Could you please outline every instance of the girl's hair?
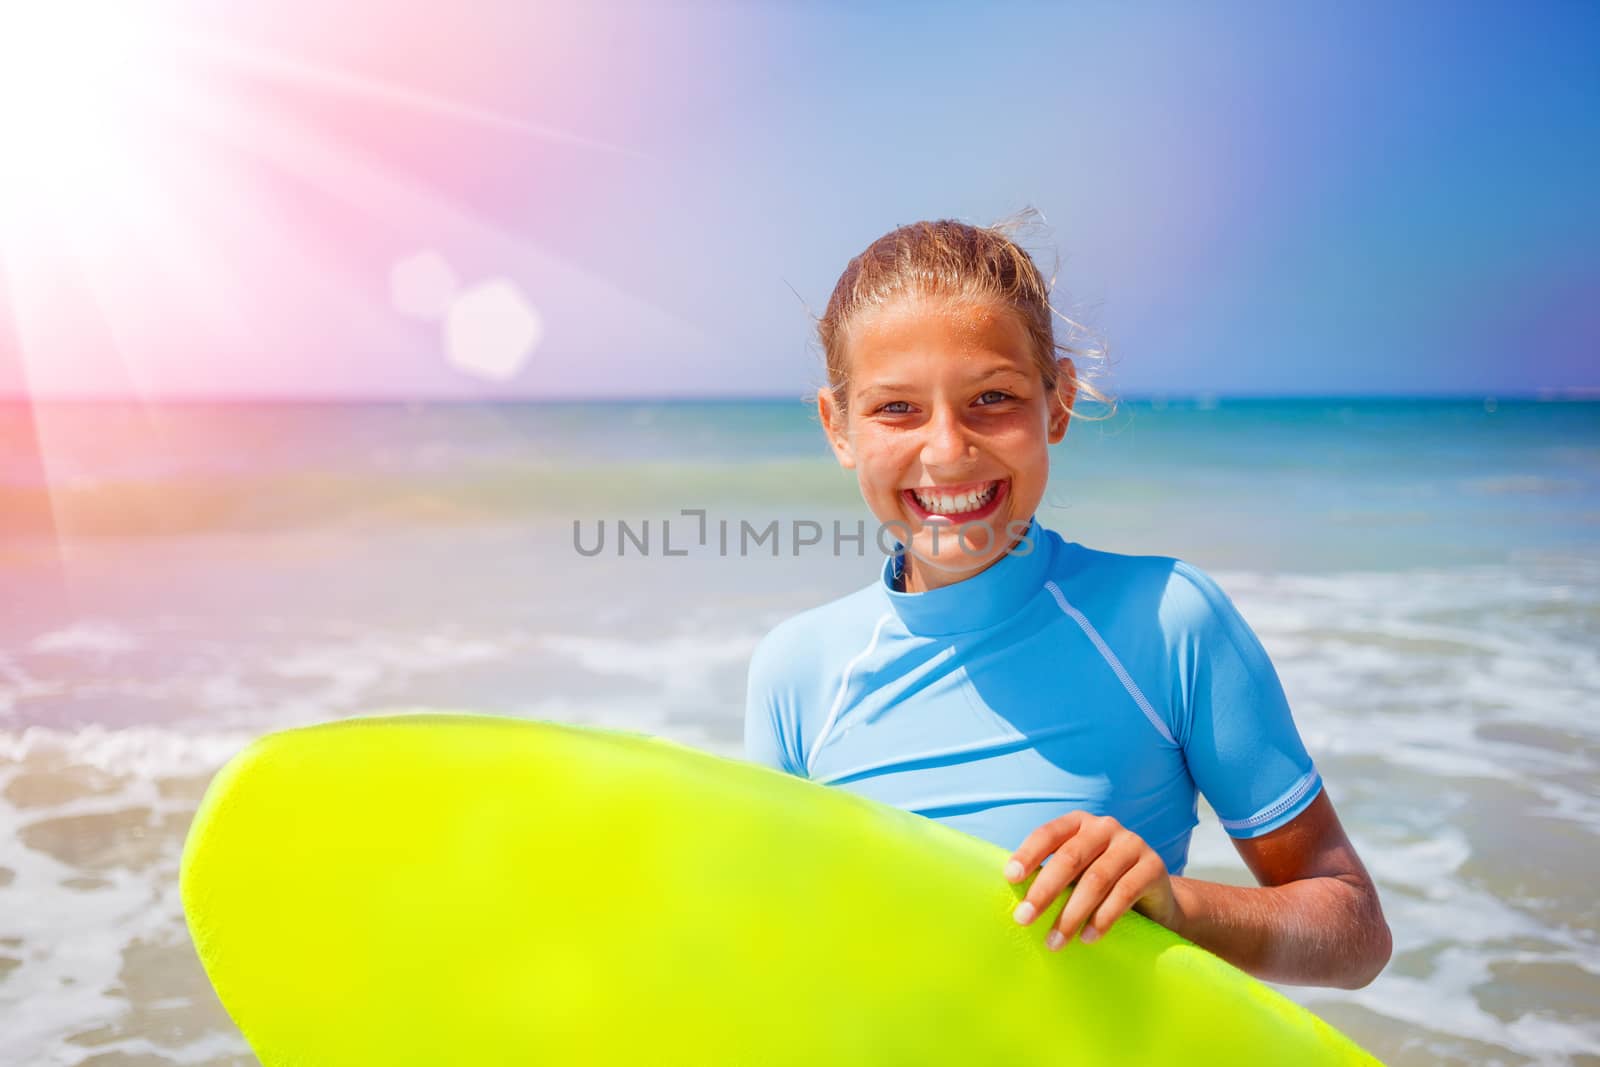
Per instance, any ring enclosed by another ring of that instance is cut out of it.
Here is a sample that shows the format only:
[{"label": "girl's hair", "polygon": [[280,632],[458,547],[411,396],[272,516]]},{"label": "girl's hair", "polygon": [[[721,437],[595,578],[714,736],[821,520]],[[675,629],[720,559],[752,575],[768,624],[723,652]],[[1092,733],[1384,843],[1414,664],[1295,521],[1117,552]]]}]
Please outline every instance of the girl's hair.
[{"label": "girl's hair", "polygon": [[[1055,277],[1047,284],[1031,256],[1010,237],[1039,213],[1028,208],[992,226],[980,227],[953,220],[924,221],[902,226],[882,236],[849,262],[837,283],[817,327],[829,383],[840,412],[845,410],[849,373],[845,351],[848,330],[859,313],[905,297],[940,297],[964,303],[987,303],[1014,311],[1030,338],[1033,356],[1047,390],[1063,390],[1057,354],[1073,357],[1077,393],[1108,406],[1103,418],[1115,412],[1115,402],[1087,380],[1084,363],[1104,362],[1105,346],[1094,343],[1089,331],[1055,309],[1049,301]],[[1052,316],[1060,317],[1070,328],[1066,344],[1056,342]]]}]

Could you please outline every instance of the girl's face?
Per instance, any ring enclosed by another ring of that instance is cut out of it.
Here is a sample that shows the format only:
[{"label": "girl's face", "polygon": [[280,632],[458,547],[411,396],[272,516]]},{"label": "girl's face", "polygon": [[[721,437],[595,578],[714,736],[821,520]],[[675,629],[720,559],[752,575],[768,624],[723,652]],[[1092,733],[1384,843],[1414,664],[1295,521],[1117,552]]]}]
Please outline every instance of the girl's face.
[{"label": "girl's face", "polygon": [[1031,354],[1028,335],[1015,313],[993,305],[910,298],[856,316],[847,334],[848,389],[846,411],[840,412],[828,388],[818,390],[819,411],[840,465],[856,471],[864,500],[890,536],[907,545],[906,590],[915,592],[951,584],[987,568],[1015,543],[1042,500],[1048,476],[1048,446],[1062,441],[1068,425],[1073,369],[1070,359],[1059,359],[1063,397],[1047,389]]}]

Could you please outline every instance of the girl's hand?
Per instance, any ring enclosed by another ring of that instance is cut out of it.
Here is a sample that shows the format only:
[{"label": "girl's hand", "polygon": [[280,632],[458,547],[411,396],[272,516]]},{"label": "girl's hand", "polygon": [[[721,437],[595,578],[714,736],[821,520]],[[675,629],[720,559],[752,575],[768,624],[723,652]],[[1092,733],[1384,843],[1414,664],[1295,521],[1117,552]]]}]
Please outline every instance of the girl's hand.
[{"label": "girl's hand", "polygon": [[1062,947],[1082,924],[1081,943],[1090,944],[1130,907],[1172,930],[1182,918],[1164,861],[1139,835],[1121,826],[1117,819],[1076,810],[1034,829],[1004,869],[1007,882],[1018,883],[1050,857],[1014,913],[1021,925],[1029,925],[1036,916],[1045,912],[1070,883],[1076,885],[1045,943],[1053,951]]}]

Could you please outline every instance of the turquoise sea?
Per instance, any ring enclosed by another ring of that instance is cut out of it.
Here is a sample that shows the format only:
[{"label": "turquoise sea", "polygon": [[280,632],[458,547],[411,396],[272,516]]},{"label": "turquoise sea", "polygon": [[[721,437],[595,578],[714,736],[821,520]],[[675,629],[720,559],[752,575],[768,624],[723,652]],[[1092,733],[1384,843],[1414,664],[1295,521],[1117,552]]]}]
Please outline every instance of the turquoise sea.
[{"label": "turquoise sea", "polygon": [[[757,638],[784,616],[871,582],[881,560],[852,477],[833,464],[810,409],[798,399],[531,404],[311,403],[0,405],[0,1062],[35,1066],[254,1063],[199,971],[182,922],[175,873],[184,831],[211,772],[250,738],[268,729],[389,707],[466,708],[651,731],[730,756],[739,754],[745,665]],[[1380,885],[1397,944],[1389,971],[1362,991],[1285,989],[1392,1063],[1600,1063],[1600,904],[1593,888],[1600,845],[1600,402],[1514,399],[1204,398],[1132,399],[1105,421],[1077,421],[1056,451],[1041,521],[1091,548],[1180,556],[1216,576],[1267,645],[1346,827]],[[1207,812],[1187,874],[1246,884],[1250,877]],[[868,537],[834,552],[831,532],[864,521]],[[776,537],[741,552],[741,522]]]}]

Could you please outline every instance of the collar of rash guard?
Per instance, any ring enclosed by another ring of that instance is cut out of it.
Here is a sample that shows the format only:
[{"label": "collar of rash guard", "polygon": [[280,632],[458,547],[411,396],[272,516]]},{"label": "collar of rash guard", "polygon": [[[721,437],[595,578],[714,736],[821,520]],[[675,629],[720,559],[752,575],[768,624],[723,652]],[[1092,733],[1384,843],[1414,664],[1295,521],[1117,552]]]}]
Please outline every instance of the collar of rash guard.
[{"label": "collar of rash guard", "polygon": [[891,555],[885,559],[880,584],[891,607],[911,634],[945,635],[989,628],[1019,610],[1043,585],[1049,573],[1054,540],[1034,516],[1022,541],[1012,550],[979,573],[947,586],[915,594],[896,590],[896,578],[904,566],[905,545],[897,541]]}]

